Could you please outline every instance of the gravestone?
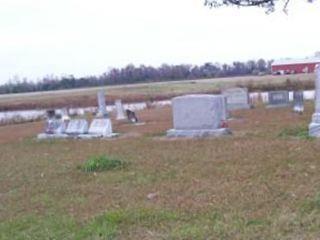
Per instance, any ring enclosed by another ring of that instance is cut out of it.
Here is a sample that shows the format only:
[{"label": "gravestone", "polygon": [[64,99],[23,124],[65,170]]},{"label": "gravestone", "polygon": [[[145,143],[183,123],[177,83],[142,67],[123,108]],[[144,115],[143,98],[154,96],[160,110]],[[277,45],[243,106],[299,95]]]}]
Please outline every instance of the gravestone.
[{"label": "gravestone", "polygon": [[66,128],[66,124],[63,120],[57,119],[49,119],[46,124],[45,133],[50,134],[60,134],[65,132]]},{"label": "gravestone", "polygon": [[225,97],[222,95],[211,95],[201,94],[199,95],[188,95],[174,98],[172,101],[173,117],[173,121],[174,129],[168,130],[166,135],[169,137],[195,137],[218,136],[229,134],[231,133],[230,130],[224,127],[226,114]]},{"label": "gravestone", "polygon": [[88,132],[88,124],[87,120],[83,119],[72,119],[74,120],[70,120],[70,122],[68,124],[67,128],[65,132],[70,135],[74,135],[85,134]]},{"label": "gravestone", "polygon": [[97,116],[100,117],[104,118],[108,118],[108,114],[106,109],[105,96],[104,92],[105,91],[102,90],[98,91],[97,95],[98,103],[98,111]]},{"label": "gravestone", "polygon": [[316,70],[316,74],[315,91],[315,112],[312,117],[312,121],[309,126],[309,135],[313,137],[320,137],[320,66],[318,66]]},{"label": "gravestone", "polygon": [[105,119],[95,119],[91,122],[90,127],[88,131],[88,134],[82,134],[78,136],[81,138],[89,139],[92,138],[99,138],[112,137],[116,134],[113,134],[112,129],[112,124],[110,119],[103,118]]},{"label": "gravestone", "polygon": [[269,98],[268,106],[266,107],[270,108],[285,107],[289,106],[289,92],[287,91],[272,91],[268,93],[268,100]]},{"label": "gravestone", "polygon": [[226,96],[227,100],[227,109],[229,110],[246,109],[250,109],[249,98],[248,90],[245,88],[233,88],[231,89],[227,89],[222,91],[222,95]]},{"label": "gravestone", "polygon": [[39,139],[43,139],[60,138],[65,138],[68,136],[65,134],[66,128],[66,122],[60,119],[48,119],[46,123],[46,125],[44,133],[38,134],[37,138]]},{"label": "gravestone", "polygon": [[123,106],[122,103],[122,101],[121,100],[117,100],[116,99],[115,104],[117,115],[116,119],[118,120],[122,120],[126,119]]},{"label": "gravestone", "polygon": [[294,91],[293,96],[293,111],[298,113],[302,114],[304,110],[304,100],[303,91]]}]

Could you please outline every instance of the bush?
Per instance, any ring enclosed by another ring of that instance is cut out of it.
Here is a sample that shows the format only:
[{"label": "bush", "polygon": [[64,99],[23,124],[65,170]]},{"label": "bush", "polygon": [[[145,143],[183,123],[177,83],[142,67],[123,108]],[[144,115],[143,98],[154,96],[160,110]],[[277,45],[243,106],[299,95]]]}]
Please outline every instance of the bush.
[{"label": "bush", "polygon": [[91,157],[83,164],[82,169],[85,172],[95,172],[113,170],[119,170],[125,168],[126,165],[128,165],[124,162],[120,160],[110,158],[104,155],[100,155],[102,156],[95,156]]}]

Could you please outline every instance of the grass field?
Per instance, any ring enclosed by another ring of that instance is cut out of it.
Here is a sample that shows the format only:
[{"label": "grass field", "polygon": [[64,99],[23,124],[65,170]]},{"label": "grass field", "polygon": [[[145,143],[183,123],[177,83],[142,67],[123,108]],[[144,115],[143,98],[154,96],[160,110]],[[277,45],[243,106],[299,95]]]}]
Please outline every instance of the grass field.
[{"label": "grass field", "polygon": [[[233,113],[234,120],[228,122],[234,134],[228,137],[213,139],[199,139],[169,140],[164,137],[165,131],[172,126],[170,108],[147,109],[137,114],[147,124],[142,126],[133,126],[123,122],[113,121],[115,131],[122,133],[121,137],[111,140],[69,141],[63,140],[38,142],[34,137],[41,131],[43,123],[31,123],[0,127],[0,239],[142,239],[320,239],[320,141],[306,137],[306,128],[310,120],[313,107],[311,103],[307,103],[306,112],[302,115],[293,114],[290,109],[266,109],[262,106],[246,111],[237,111]],[[126,163],[125,167],[98,172],[85,172],[81,168],[88,158],[105,155]]]},{"label": "grass field", "polygon": [[299,74],[297,75],[273,76],[251,76],[227,78],[222,78],[198,80],[179,81],[152,83],[137,84],[105,87],[68,90],[19,94],[0,95],[0,110],[31,109],[40,108],[63,107],[84,107],[96,105],[96,94],[99,89],[104,89],[106,93],[108,103],[114,103],[114,99],[121,99],[125,102],[150,101],[167,99],[179,95],[189,93],[219,93],[221,89],[234,86],[241,86],[248,87],[250,91],[256,91],[278,89],[292,89],[296,87],[300,90],[314,88],[314,74]]}]

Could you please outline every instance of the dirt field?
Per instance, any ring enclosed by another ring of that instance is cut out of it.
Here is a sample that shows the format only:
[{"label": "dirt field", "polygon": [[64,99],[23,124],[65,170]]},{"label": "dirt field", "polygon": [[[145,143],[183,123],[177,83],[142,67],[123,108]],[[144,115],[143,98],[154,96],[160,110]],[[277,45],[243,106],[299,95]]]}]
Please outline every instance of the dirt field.
[{"label": "dirt field", "polygon": [[[306,112],[302,115],[293,114],[290,109],[266,109],[262,106],[246,111],[239,111],[232,113],[234,120],[228,122],[234,134],[228,137],[209,139],[168,140],[164,137],[165,131],[172,126],[170,108],[148,109],[137,114],[146,124],[142,126],[134,126],[124,122],[113,121],[115,131],[123,134],[115,140],[92,140],[88,141],[66,140],[37,142],[34,137],[42,129],[42,123],[32,123],[0,127],[0,239],[167,239],[320,239],[320,227],[320,141],[305,137],[304,131],[310,120],[313,109],[312,103],[307,103]],[[78,167],[90,157],[101,154],[111,156],[129,163],[127,169],[95,173],[85,173]],[[152,198],[146,197],[151,193]]]},{"label": "dirt field", "polygon": [[95,88],[42,92],[20,94],[0,95],[0,111],[12,110],[48,108],[57,107],[84,107],[96,105],[96,94],[98,90],[102,88],[106,91],[107,99],[107,103],[113,103],[117,99],[121,99],[126,102],[150,101],[168,99],[175,96],[188,93],[219,93],[222,88],[237,86],[241,86],[248,87],[250,91],[256,91],[278,89],[292,89],[296,87],[301,90],[304,89],[309,89],[314,87],[314,74],[300,74],[296,75],[274,76],[253,76],[226,78],[207,79],[201,80],[175,81],[169,82],[149,83]]}]

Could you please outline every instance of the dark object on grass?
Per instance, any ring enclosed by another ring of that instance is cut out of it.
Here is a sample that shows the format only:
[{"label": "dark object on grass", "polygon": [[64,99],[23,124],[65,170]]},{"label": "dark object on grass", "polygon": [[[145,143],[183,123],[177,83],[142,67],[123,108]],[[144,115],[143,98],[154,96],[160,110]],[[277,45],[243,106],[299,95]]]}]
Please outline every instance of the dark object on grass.
[{"label": "dark object on grass", "polygon": [[51,109],[46,111],[47,119],[52,119],[56,118],[56,113],[54,109]]},{"label": "dark object on grass", "polygon": [[139,122],[138,121],[138,117],[137,119],[135,112],[132,111],[128,109],[126,111],[127,118],[130,122],[135,123]]}]

